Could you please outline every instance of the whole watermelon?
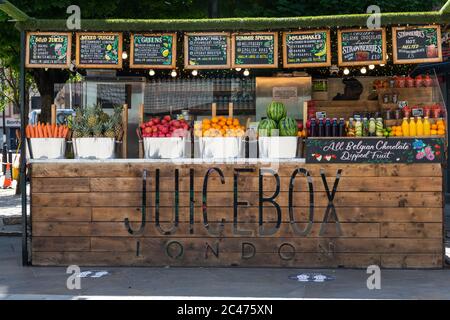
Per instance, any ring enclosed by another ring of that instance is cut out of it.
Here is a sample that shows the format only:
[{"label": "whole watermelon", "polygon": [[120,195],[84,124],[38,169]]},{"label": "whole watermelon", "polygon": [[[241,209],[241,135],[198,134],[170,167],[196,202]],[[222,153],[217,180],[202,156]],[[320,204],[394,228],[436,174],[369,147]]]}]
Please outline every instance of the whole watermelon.
[{"label": "whole watermelon", "polygon": [[281,119],[279,123],[279,128],[280,136],[297,136],[298,132],[298,126],[296,120],[290,117],[286,117],[282,119]]},{"label": "whole watermelon", "polygon": [[259,136],[271,136],[271,131],[274,129],[278,129],[277,123],[273,120],[271,119],[264,119],[260,121],[258,127],[258,132]]},{"label": "whole watermelon", "polygon": [[283,103],[279,102],[273,101],[268,106],[266,111],[269,118],[277,122],[286,117],[287,112],[285,107]]}]

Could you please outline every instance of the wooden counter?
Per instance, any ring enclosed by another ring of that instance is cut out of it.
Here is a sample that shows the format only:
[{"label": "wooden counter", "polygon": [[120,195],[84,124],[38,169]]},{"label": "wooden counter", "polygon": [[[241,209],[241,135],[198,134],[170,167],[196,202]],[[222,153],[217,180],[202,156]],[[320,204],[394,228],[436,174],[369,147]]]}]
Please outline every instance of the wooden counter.
[{"label": "wooden counter", "polygon": [[[251,161],[232,164],[187,161],[177,164],[141,160],[103,161],[84,161],[64,160],[55,162],[36,161],[31,164],[32,265],[135,266],[233,266],[258,267],[351,267],[364,268],[373,264],[388,268],[442,268],[444,255],[443,236],[443,210],[444,202],[441,164],[306,164],[301,161],[274,163]],[[273,204],[266,200],[260,208],[260,187],[264,198],[272,196],[276,188],[276,178],[271,174],[259,180],[259,169],[271,167],[278,169],[280,192],[274,201],[280,206],[281,214],[279,218]],[[146,221],[140,232],[142,199],[143,173],[147,169]],[[178,226],[175,222],[175,169],[179,169]],[[207,186],[207,194],[203,193],[205,174],[212,168],[220,169],[224,177],[224,185],[220,180],[218,171],[211,170]],[[291,176],[300,168],[293,184],[291,205],[289,200]],[[333,190],[338,170],[342,170],[336,186],[336,192],[333,200]],[[131,222],[131,235],[124,221],[127,217]],[[329,191],[328,196],[321,172],[322,168]],[[159,168],[159,184],[155,177]],[[262,222],[260,227],[260,215],[262,206]],[[334,212],[340,222],[335,223]],[[310,175],[309,184],[305,175]]]}]

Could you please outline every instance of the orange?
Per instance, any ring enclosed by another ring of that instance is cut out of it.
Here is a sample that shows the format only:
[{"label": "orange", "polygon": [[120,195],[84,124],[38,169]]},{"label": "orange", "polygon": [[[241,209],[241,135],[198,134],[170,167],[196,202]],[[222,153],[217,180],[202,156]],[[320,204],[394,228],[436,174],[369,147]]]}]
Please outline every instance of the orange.
[{"label": "orange", "polygon": [[438,127],[437,124],[432,124],[431,127],[432,130],[437,130]]},{"label": "orange", "polygon": [[440,128],[437,132],[438,135],[445,135],[445,131],[444,130],[440,130]]},{"label": "orange", "polygon": [[233,125],[236,126],[238,126],[240,123],[238,119],[234,119],[233,121]]},{"label": "orange", "polygon": [[219,120],[219,125],[222,127],[226,125],[226,122],[222,120],[220,122]]},{"label": "orange", "polygon": [[223,125],[222,128],[222,129],[227,130],[229,127],[227,125]]},{"label": "orange", "polygon": [[218,123],[219,121],[220,120],[216,117],[213,117],[211,120],[212,123]]},{"label": "orange", "polygon": [[202,120],[202,123],[205,124],[209,124],[211,122],[210,119],[205,118],[205,119]]}]

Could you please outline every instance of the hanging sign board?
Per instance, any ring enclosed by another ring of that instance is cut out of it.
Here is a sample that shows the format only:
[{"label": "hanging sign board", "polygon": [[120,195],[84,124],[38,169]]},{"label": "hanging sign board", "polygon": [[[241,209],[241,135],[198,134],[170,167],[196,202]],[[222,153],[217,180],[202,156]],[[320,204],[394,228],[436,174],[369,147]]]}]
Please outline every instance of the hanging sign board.
[{"label": "hanging sign board", "polygon": [[26,59],[25,66],[28,68],[69,68],[71,60],[71,54],[72,38],[71,33],[61,33],[39,32],[32,32],[27,33],[26,42]]},{"label": "hanging sign board", "polygon": [[361,29],[339,30],[338,33],[338,62],[340,66],[374,65],[386,63],[386,32],[384,28],[379,29]]},{"label": "hanging sign board", "polygon": [[443,62],[442,54],[441,31],[440,26],[430,25],[432,26],[408,27],[392,27],[393,39],[393,55],[395,64],[403,64],[424,63],[439,62]]},{"label": "hanging sign board", "polygon": [[278,68],[278,33],[274,32],[259,32],[257,33],[233,34],[232,39],[232,68]]},{"label": "hanging sign board", "polygon": [[176,65],[176,33],[172,33],[168,34],[131,34],[130,39],[130,68],[165,69],[173,69]]},{"label": "hanging sign board", "polygon": [[331,55],[330,32],[329,30],[313,30],[315,31],[287,32],[283,32],[283,64],[284,68],[318,67],[331,66]]},{"label": "hanging sign board", "polygon": [[185,69],[229,69],[231,65],[230,60],[229,47],[230,49],[230,35],[227,33],[187,33],[184,37],[184,61]]},{"label": "hanging sign board", "polygon": [[76,63],[79,68],[93,68],[116,69],[122,68],[122,33],[76,33],[76,45],[77,49],[76,54]]}]

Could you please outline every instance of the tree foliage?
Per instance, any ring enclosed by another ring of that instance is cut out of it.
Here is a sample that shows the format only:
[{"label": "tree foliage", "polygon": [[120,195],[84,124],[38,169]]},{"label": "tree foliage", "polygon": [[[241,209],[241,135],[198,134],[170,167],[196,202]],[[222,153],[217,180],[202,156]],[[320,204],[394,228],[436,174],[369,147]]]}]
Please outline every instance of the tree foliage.
[{"label": "tree foliage", "polygon": [[[67,19],[66,8],[71,5],[78,5],[81,9],[81,19],[89,19],[121,18],[128,19],[208,18],[208,0],[120,0],[110,1],[88,0],[9,0],[31,17],[45,19]],[[327,15],[358,13],[365,13],[368,6],[374,4],[380,6],[382,12],[396,12],[413,11],[424,12],[440,8],[447,0],[358,0],[219,0],[219,17],[285,17]],[[17,74],[19,67],[19,60],[20,36],[14,25],[4,13],[0,12],[0,60],[5,68],[11,69],[12,74]],[[35,69],[29,72],[34,78],[43,99],[44,108],[49,110],[53,85],[57,82],[65,82],[70,76],[69,71]],[[49,113],[43,110],[43,115]]]}]

